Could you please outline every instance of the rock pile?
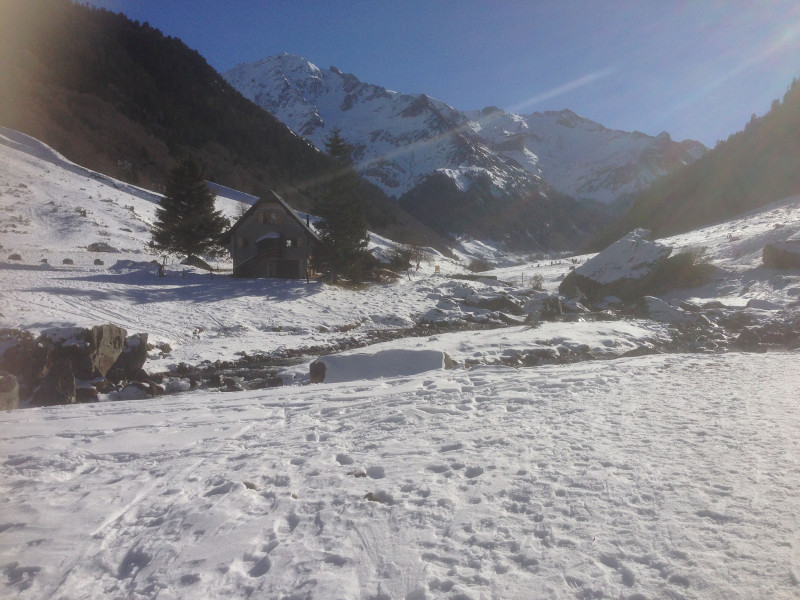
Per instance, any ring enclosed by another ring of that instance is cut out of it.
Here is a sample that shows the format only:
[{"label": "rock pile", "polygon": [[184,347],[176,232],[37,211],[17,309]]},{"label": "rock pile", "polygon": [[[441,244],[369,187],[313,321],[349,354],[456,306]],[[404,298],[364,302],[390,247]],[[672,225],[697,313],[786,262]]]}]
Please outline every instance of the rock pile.
[{"label": "rock pile", "polygon": [[0,356],[0,369],[13,377],[18,386],[18,406],[46,406],[96,401],[101,393],[122,389],[130,385],[146,385],[152,396],[159,391],[142,368],[147,358],[147,334],[127,335],[125,330],[110,323],[90,328],[53,328],[45,330],[36,339],[28,332],[17,330],[3,330],[0,334],[5,349]]}]

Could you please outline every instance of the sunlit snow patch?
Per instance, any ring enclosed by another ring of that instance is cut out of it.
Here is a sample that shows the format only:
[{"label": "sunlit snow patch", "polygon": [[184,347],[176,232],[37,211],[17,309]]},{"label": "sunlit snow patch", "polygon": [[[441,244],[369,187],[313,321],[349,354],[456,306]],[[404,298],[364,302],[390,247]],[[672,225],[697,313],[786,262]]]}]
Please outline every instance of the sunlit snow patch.
[{"label": "sunlit snow patch", "polygon": [[407,376],[443,368],[445,364],[445,352],[428,350],[390,349],[371,354],[363,353],[344,355],[325,356],[318,359],[311,365],[312,381],[330,383],[337,383],[358,380],[364,380],[398,376]]}]

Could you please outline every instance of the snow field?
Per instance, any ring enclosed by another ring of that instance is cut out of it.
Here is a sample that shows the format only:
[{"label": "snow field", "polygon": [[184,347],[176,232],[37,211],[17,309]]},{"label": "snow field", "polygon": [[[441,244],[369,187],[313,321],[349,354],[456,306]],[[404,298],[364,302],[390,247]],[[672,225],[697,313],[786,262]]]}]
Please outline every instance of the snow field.
[{"label": "snow field", "polygon": [[2,413],[2,493],[6,521],[0,534],[6,598],[198,598],[294,597],[323,598],[572,598],[576,597],[795,598],[798,584],[799,379],[773,376],[796,368],[796,354],[765,355],[657,356],[534,369],[487,367],[368,382],[283,389],[228,395],[196,394],[149,402],[118,402]]},{"label": "snow field", "polygon": [[[800,593],[799,352],[662,355],[516,369],[496,365],[503,358],[531,351],[554,352],[584,348],[610,359],[666,335],[666,325],[646,320],[587,322],[581,320],[394,340],[371,347],[369,353],[445,352],[458,364],[454,370],[415,368],[410,374],[372,379],[348,352],[339,358],[355,368],[342,382],[233,393],[188,392],[147,401],[120,401],[0,413],[0,597],[32,599],[157,598],[481,599],[486,598],[796,598]],[[234,359],[240,354],[323,347],[350,335],[358,342],[368,330],[408,328],[423,314],[436,314],[444,322],[487,313],[457,300],[520,290],[537,274],[552,292],[573,264],[570,259],[530,261],[494,254],[490,244],[464,239],[464,256],[480,256],[508,266],[494,271],[500,282],[449,280],[463,266],[439,257],[395,284],[371,286],[368,293],[302,282],[234,280],[172,265],[157,279],[146,242],[156,196],[69,164],[37,142],[0,129],[0,325],[32,330],[113,323],[173,346],[172,352],[154,351],[145,367],[151,373],[179,364]],[[800,273],[763,269],[759,247],[800,233],[799,196],[738,219],[664,241],[679,249],[703,246],[719,270],[709,286],[669,294],[665,300],[751,305],[747,315],[757,319],[798,302]],[[285,383],[307,383],[309,361],[283,371]],[[88,253],[86,245],[109,241],[119,253]],[[374,243],[388,253],[392,243],[375,237]],[[234,212],[240,204],[221,199],[219,204]]]}]

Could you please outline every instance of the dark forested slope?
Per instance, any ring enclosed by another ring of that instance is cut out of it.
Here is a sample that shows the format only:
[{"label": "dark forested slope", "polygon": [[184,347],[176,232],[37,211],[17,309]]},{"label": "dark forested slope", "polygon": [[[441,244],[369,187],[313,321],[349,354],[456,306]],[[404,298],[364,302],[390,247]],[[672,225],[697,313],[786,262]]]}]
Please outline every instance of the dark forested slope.
[{"label": "dark forested slope", "polygon": [[[331,162],[306,141],[293,134],[285,125],[235,91],[195,50],[149,26],[105,10],[74,4],[68,0],[0,0],[0,124],[39,138],[75,162],[123,180],[160,190],[175,162],[188,153],[196,155],[206,167],[210,180],[260,196],[269,187],[284,195],[296,208],[311,209],[318,184],[323,181]],[[373,186],[365,183],[362,189],[368,200],[377,230],[404,240],[441,246],[442,240],[414,221]]]},{"label": "dark forested slope", "polygon": [[664,236],[686,231],[730,218],[787,196],[800,193],[800,80],[795,79],[781,101],[775,100],[769,112],[761,118],[753,117],[743,131],[734,134],[696,161],[656,181],[652,187],[638,196],[630,210],[593,242],[592,248],[597,249],[604,247],[634,228],[644,227],[652,230],[655,236]]}]

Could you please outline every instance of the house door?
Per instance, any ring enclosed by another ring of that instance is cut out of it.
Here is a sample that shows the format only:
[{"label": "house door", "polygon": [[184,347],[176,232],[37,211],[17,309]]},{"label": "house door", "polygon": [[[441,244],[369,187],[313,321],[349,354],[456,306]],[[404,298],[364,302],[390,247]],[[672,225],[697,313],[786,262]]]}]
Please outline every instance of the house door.
[{"label": "house door", "polygon": [[277,278],[296,279],[300,277],[300,260],[277,260]]}]

